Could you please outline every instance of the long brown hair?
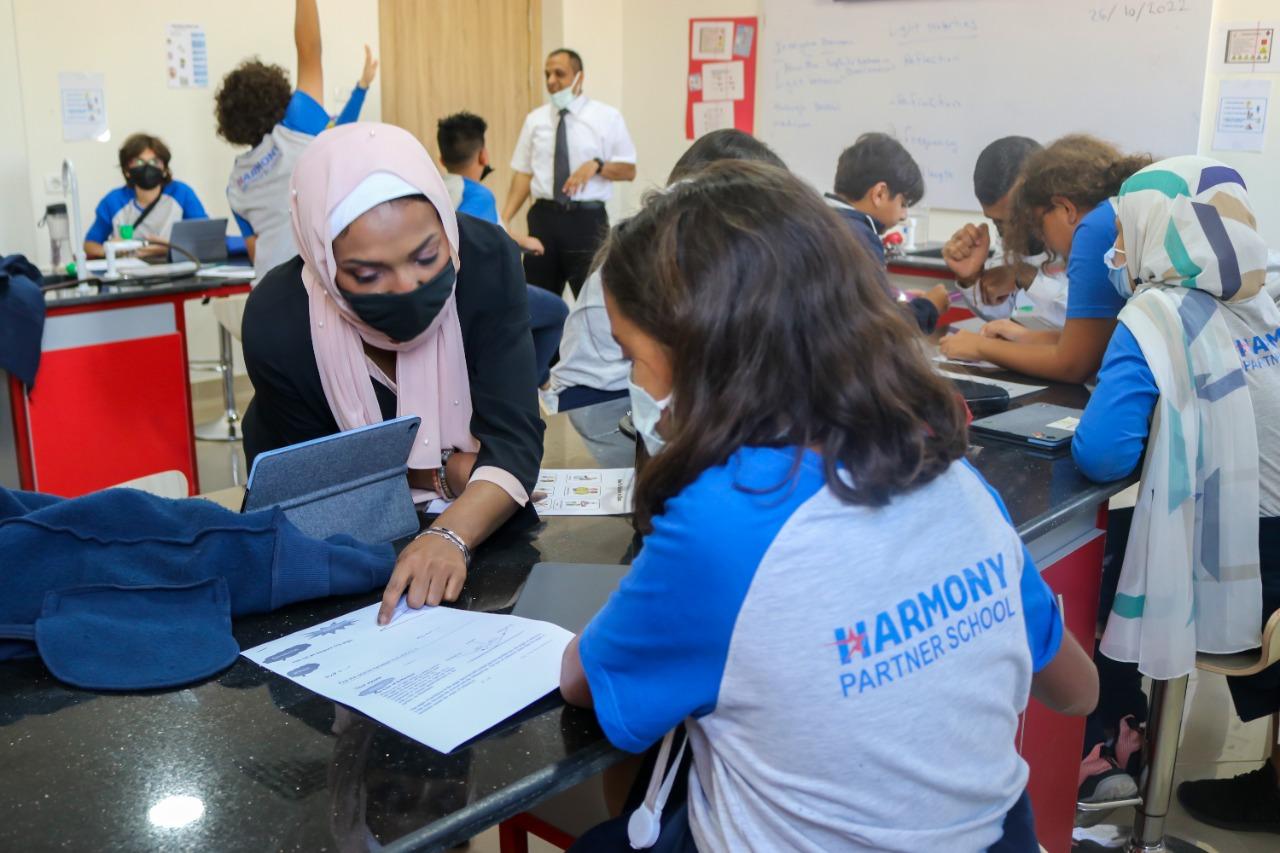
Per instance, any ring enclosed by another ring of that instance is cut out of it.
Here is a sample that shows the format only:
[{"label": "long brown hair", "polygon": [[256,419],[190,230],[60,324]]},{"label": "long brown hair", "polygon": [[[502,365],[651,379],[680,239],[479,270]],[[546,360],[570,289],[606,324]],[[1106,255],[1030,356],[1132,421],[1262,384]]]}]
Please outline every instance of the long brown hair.
[{"label": "long brown hair", "polygon": [[673,427],[665,448],[644,466],[636,487],[635,515],[638,528],[646,532],[667,502],[707,469],[724,463],[738,449],[749,446],[808,447],[821,451],[828,487],[845,502],[877,506],[936,477],[967,448],[964,411],[956,392],[930,368],[914,331],[883,291],[874,263],[828,206],[809,188],[785,170],[765,163],[725,161],[709,165],[692,179],[648,197],[642,211],[613,230],[603,252],[602,281],[618,310],[667,349],[673,363]]},{"label": "long brown hair", "polygon": [[1027,157],[1013,201],[1012,212],[1003,237],[1006,250],[1012,254],[1024,256],[1039,254],[1041,218],[1054,197],[1064,197],[1081,209],[1090,209],[1118,193],[1121,184],[1131,175],[1154,161],[1149,154],[1125,155],[1112,144],[1085,134],[1066,135]]}]

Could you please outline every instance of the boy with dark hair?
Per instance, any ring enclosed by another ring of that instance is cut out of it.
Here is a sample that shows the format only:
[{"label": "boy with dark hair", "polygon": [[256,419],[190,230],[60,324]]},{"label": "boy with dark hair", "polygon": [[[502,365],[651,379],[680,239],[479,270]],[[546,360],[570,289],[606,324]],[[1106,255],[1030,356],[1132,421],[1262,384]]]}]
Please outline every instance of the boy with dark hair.
[{"label": "boy with dark hair", "polygon": [[[446,173],[443,177],[456,211],[503,226],[499,218],[494,193],[480,183],[492,170],[485,141],[487,124],[483,118],[465,111],[440,119],[437,126],[437,143]],[[557,353],[569,308],[558,294],[527,284],[530,324],[538,370],[538,383],[545,386],[550,377],[550,366]]]},{"label": "boy with dark hair", "polygon": [[[840,215],[883,270],[886,263],[885,252],[881,237],[886,230],[906,220],[909,208],[923,198],[925,187],[921,169],[902,144],[887,134],[874,132],[861,135],[853,145],[843,151],[838,161],[833,192],[825,195],[828,204]],[[900,294],[885,280],[885,288],[893,298],[906,302],[918,326],[926,333],[933,333],[940,316],[950,307],[946,287],[938,284],[926,294],[908,299]]]},{"label": "boy with dark hair", "polygon": [[[320,25],[316,0],[296,0],[294,37],[297,55],[297,90],[292,90],[284,68],[252,58],[243,62],[225,76],[214,98],[218,135],[233,145],[251,147],[235,159],[227,190],[229,206],[243,236],[258,279],[275,266],[297,255],[289,214],[289,183],[297,157],[310,141],[330,124],[331,118],[324,108]],[[377,65],[366,46],[365,70],[360,82],[337,123],[355,122]]]},{"label": "boy with dark hair", "polygon": [[[958,230],[944,246],[943,257],[953,274],[967,303],[979,316],[995,322],[989,331],[1016,337],[1023,327],[1005,318],[1030,316],[1060,330],[1065,322],[1068,285],[1064,267],[1059,263],[1050,267],[1048,257],[1041,252],[1012,263],[996,258],[989,260],[993,242],[987,225],[970,223]],[[974,191],[983,213],[994,224],[998,235],[1003,235],[1005,225],[1012,213],[1012,198],[1025,161],[1042,147],[1035,140],[1021,136],[1008,136],[996,140],[983,149],[976,161],[973,177]]]},{"label": "boy with dark hair", "polygon": [[437,128],[437,142],[442,163],[447,171],[445,182],[455,200],[455,210],[492,222],[499,223],[495,195],[481,183],[493,170],[485,141],[487,124],[482,117],[463,111],[439,120]]},{"label": "boy with dark hair", "polygon": [[[135,133],[126,138],[117,155],[125,185],[112,190],[99,203],[95,211],[95,219],[85,236],[85,253],[88,258],[105,257],[104,242],[119,236],[120,227],[133,225],[135,236],[167,241],[174,223],[186,219],[205,219],[207,215],[194,190],[184,182],[174,180],[170,170],[171,152],[160,138],[144,133]],[[139,250],[139,256],[165,254],[167,249],[157,246]]]}]

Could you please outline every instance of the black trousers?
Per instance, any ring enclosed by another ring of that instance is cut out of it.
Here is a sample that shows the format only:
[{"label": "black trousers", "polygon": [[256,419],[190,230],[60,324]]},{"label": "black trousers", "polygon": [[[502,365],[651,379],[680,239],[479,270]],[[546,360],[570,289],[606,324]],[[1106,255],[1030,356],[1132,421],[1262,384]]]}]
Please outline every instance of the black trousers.
[{"label": "black trousers", "polygon": [[527,283],[560,295],[566,282],[570,285],[573,295],[577,297],[591,269],[591,264],[608,231],[608,214],[601,203],[572,203],[567,207],[545,200],[538,200],[529,210],[527,220],[529,235],[536,238],[544,245],[544,254],[540,256],[529,254],[524,255],[524,267]]}]

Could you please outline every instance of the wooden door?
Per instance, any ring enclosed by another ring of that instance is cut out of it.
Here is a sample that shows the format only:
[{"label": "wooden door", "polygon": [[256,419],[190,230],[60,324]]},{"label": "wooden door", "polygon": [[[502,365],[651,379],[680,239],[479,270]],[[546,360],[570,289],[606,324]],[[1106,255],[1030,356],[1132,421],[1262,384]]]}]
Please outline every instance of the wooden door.
[{"label": "wooden door", "polygon": [[541,41],[541,0],[379,0],[379,11],[383,120],[414,132],[437,160],[436,125],[440,118],[465,109],[482,117],[488,124],[486,141],[494,171],[484,182],[496,194],[500,212],[511,180],[510,159],[526,114],[543,100]]}]

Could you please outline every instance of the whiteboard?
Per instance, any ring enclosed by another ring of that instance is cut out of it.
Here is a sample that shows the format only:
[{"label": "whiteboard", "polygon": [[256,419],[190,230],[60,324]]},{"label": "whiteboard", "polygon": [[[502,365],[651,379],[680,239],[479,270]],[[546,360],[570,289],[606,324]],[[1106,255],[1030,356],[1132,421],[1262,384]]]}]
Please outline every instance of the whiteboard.
[{"label": "whiteboard", "polygon": [[972,171],[979,151],[996,138],[1012,134],[1029,136],[1044,143],[1069,132],[1087,132],[1116,143],[1123,149],[1167,156],[1196,152],[1213,0],[778,0],[763,0],[758,133],[797,173],[823,191],[831,189],[838,154],[863,132],[880,131],[892,134],[910,150],[926,176],[925,205],[973,210]]}]

